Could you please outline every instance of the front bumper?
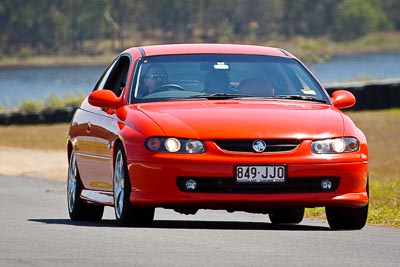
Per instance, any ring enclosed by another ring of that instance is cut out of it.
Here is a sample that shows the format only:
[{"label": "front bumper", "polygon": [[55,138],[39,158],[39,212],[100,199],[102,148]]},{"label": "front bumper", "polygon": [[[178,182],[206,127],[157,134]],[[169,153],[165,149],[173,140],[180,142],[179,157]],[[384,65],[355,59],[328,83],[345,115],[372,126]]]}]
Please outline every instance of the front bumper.
[{"label": "front bumper", "polygon": [[[205,163],[185,161],[177,163],[167,161],[162,163],[138,162],[129,162],[129,173],[131,180],[132,192],[130,198],[132,204],[139,206],[175,208],[182,207],[220,209],[228,209],[265,208],[285,206],[295,206],[314,207],[332,205],[354,207],[365,206],[368,202],[368,196],[366,191],[368,176],[368,166],[367,161],[339,163],[287,163],[287,179],[295,184],[306,179],[310,181],[320,179],[325,177],[338,179],[337,187],[332,191],[326,192],[322,191],[298,189],[294,190],[267,190],[276,185],[252,185],[249,190],[234,183],[234,166],[240,162],[228,162]],[[192,178],[200,182],[207,179],[216,179],[217,183],[225,184],[224,189],[207,192],[188,192],[179,188],[179,179]],[[229,183],[235,186],[238,190],[229,190]]]}]

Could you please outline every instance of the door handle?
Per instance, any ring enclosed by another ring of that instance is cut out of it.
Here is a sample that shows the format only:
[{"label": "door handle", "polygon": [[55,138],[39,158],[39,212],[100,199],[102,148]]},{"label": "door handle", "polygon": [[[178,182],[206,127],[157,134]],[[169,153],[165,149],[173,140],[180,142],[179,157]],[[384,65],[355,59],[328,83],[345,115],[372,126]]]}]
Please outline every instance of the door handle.
[{"label": "door handle", "polygon": [[88,134],[91,130],[92,126],[89,120],[87,123],[86,133],[87,132]]}]

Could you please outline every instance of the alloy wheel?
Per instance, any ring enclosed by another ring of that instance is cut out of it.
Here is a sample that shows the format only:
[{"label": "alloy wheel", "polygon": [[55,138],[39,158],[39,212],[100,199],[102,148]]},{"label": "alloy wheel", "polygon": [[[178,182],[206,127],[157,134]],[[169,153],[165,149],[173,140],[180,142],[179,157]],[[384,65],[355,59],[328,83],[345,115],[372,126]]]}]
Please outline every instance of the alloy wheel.
[{"label": "alloy wheel", "polygon": [[121,218],[124,206],[124,166],[124,159],[121,151],[120,149],[117,153],[116,157],[114,175],[114,199],[115,213],[117,218]]},{"label": "alloy wheel", "polygon": [[67,190],[68,208],[70,213],[72,213],[74,209],[76,200],[77,182],[76,175],[77,177],[77,168],[75,154],[76,153],[72,152],[68,171],[68,179]]}]

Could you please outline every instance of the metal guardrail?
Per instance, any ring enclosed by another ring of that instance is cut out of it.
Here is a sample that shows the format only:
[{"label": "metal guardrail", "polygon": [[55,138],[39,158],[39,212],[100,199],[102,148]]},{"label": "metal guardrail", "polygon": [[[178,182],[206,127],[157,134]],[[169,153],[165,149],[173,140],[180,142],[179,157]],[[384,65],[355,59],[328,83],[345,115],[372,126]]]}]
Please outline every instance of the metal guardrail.
[{"label": "metal guardrail", "polygon": [[68,107],[70,108],[49,110],[45,110],[40,112],[24,113],[18,112],[10,112],[0,113],[0,125],[11,125],[34,124],[50,124],[66,122],[70,122],[75,111],[75,108]]},{"label": "metal guardrail", "polygon": [[336,90],[342,89],[347,90],[354,94],[356,98],[356,105],[349,110],[366,110],[387,109],[391,108],[400,107],[400,79],[389,79],[385,80],[373,81],[361,82],[357,82],[326,84],[325,87],[329,94],[330,94]]}]

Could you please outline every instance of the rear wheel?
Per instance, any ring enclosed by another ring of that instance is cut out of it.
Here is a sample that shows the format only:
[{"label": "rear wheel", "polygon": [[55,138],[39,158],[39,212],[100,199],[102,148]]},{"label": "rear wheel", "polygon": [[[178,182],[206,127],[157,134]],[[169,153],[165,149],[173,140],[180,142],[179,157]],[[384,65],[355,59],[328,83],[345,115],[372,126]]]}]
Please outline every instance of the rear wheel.
[{"label": "rear wheel", "polygon": [[121,144],[117,149],[114,165],[114,176],[113,180],[114,194],[114,209],[117,223],[121,226],[139,226],[141,227],[150,226],[153,220],[154,216],[154,208],[145,208],[137,207],[133,206],[130,202],[131,186],[127,167],[125,154]]},{"label": "rear wheel", "polygon": [[81,192],[83,188],[76,161],[75,153],[73,150],[70,157],[68,172],[67,193],[68,210],[71,220],[77,220],[96,221],[101,220],[102,216],[103,216],[104,206],[89,205],[84,202],[80,197]]},{"label": "rear wheel", "polygon": [[[354,208],[347,207],[343,207],[329,206],[325,207],[327,219],[330,227],[333,230],[358,230],[362,229],[365,225],[367,220],[368,214],[369,205],[367,204],[366,206]],[[367,182],[366,191],[369,196],[369,182]]]},{"label": "rear wheel", "polygon": [[303,219],[304,215],[304,207],[295,207],[291,208],[285,208],[279,209],[269,214],[269,218],[272,223],[275,224],[296,224],[300,223]]}]

